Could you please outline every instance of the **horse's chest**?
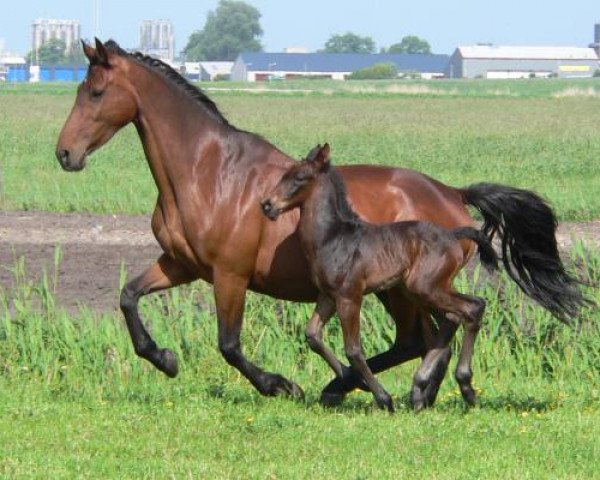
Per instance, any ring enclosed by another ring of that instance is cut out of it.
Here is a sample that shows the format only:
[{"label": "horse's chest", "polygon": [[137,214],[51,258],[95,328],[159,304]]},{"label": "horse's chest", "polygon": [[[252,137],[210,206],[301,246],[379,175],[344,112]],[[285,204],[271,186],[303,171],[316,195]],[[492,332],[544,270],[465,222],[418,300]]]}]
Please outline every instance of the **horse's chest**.
[{"label": "horse's chest", "polygon": [[152,229],[157,240],[164,252],[171,257],[190,266],[195,266],[199,272],[206,270],[209,266],[209,255],[200,247],[203,243],[196,232],[190,239],[190,234],[184,227],[179,215],[165,215],[161,210],[156,211],[152,221]]}]

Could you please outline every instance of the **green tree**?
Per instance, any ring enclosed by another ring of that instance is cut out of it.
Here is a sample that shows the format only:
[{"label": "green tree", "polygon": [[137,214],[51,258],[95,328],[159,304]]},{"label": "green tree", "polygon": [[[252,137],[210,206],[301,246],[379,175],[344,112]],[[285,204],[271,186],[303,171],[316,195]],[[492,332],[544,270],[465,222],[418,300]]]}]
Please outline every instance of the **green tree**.
[{"label": "green tree", "polygon": [[402,38],[401,42],[392,45],[388,48],[387,53],[410,54],[431,54],[431,48],[428,42],[425,40],[413,35],[409,35]]},{"label": "green tree", "polygon": [[54,38],[47,41],[37,51],[31,51],[27,57],[30,63],[38,63],[42,65],[54,65],[64,63],[66,60],[65,56],[66,46],[65,42],[61,39]]},{"label": "green tree", "polygon": [[344,34],[333,34],[326,43],[323,51],[327,53],[375,53],[375,43],[371,37],[362,37],[351,32],[348,32]]},{"label": "green tree", "polygon": [[351,80],[378,79],[393,79],[398,77],[398,71],[395,65],[391,63],[379,63],[356,71],[349,75],[347,78]]},{"label": "green tree", "polygon": [[83,52],[80,42],[74,42],[71,46],[66,52],[65,55],[66,63],[74,65],[84,65],[88,63],[88,61]]},{"label": "green tree", "polygon": [[241,51],[263,51],[259,38],[263,33],[260,23],[261,14],[256,8],[242,1],[230,0],[220,0],[216,10],[209,12],[203,29],[195,32],[189,37],[188,42],[183,52],[188,61],[213,60],[234,61]]}]

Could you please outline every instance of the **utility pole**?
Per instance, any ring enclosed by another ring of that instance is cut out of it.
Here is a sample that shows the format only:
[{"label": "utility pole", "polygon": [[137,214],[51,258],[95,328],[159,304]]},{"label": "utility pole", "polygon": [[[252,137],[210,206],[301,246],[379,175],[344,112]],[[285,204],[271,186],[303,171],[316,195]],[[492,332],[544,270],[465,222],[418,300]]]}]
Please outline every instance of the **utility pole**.
[{"label": "utility pole", "polygon": [[92,4],[93,14],[93,20],[92,24],[93,28],[93,36],[98,38],[100,34],[99,30],[100,18],[100,0],[92,0],[93,6]]}]

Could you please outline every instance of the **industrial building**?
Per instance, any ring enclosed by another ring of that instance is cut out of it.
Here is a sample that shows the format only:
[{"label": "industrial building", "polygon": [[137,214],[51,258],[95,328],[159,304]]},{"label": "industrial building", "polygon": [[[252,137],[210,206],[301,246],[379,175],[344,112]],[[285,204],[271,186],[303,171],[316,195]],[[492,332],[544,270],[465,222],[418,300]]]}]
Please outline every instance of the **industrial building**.
[{"label": "industrial building", "polygon": [[566,78],[591,77],[599,67],[599,58],[595,48],[579,47],[512,46],[477,45],[458,47],[450,58],[446,72],[446,78],[472,78],[505,79],[539,77],[550,77],[554,76]]},{"label": "industrial building", "polygon": [[39,19],[38,19],[32,23],[32,51],[35,52],[44,44],[53,39],[59,39],[65,42],[67,52],[75,44],[79,43],[81,36],[81,31],[80,22],[77,20]]},{"label": "industrial building", "polygon": [[318,77],[342,80],[355,71],[382,63],[391,63],[395,65],[399,72],[417,74],[423,78],[430,78],[443,77],[448,61],[448,55],[426,54],[375,54],[341,53],[278,53],[244,52],[239,55],[234,64],[231,74],[231,81],[262,81],[272,78],[288,79],[302,77]]},{"label": "industrial building", "polygon": [[172,22],[168,20],[145,20],[140,24],[139,41],[139,51],[145,54],[170,62],[174,61],[175,53],[175,45],[174,28]]}]

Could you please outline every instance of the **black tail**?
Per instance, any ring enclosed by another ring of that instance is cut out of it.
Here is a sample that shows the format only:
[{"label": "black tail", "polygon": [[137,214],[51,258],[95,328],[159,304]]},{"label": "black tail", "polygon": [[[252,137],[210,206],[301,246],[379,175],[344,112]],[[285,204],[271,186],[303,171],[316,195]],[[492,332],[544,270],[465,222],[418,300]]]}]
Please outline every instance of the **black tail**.
[{"label": "black tail", "polygon": [[457,240],[464,239],[469,239],[475,242],[478,246],[478,250],[481,262],[490,271],[498,270],[498,259],[496,253],[493,248],[489,237],[482,232],[471,227],[464,227],[452,230],[452,233]]},{"label": "black tail", "polygon": [[565,323],[577,316],[581,307],[587,302],[579,287],[579,282],[566,271],[559,255],[556,239],[557,221],[553,211],[545,201],[533,192],[494,184],[480,183],[461,190],[465,203],[473,206],[482,214],[484,221],[482,232],[490,240],[497,234],[501,242],[502,260],[509,275],[525,293],[549,311],[557,318]]}]

